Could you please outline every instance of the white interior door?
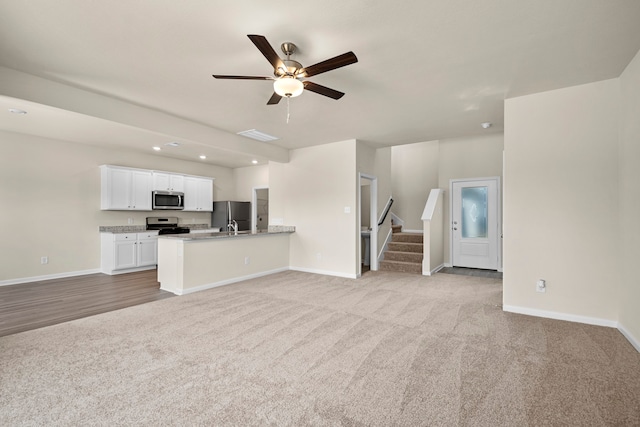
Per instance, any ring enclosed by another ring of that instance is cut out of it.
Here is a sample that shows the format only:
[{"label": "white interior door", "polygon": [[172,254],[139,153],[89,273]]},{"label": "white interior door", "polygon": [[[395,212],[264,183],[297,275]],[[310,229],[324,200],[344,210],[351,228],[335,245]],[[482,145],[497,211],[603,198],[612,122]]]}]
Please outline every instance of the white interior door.
[{"label": "white interior door", "polygon": [[451,180],[451,220],[452,266],[498,270],[499,240],[499,178],[489,178],[474,180]]}]

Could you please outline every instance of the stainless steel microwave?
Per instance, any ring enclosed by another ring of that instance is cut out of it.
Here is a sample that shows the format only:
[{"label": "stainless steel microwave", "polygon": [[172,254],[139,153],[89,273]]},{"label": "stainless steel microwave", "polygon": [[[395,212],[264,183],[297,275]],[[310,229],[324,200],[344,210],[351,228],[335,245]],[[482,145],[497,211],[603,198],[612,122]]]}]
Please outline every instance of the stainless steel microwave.
[{"label": "stainless steel microwave", "polygon": [[184,192],[164,191],[152,191],[152,210],[184,210]]}]

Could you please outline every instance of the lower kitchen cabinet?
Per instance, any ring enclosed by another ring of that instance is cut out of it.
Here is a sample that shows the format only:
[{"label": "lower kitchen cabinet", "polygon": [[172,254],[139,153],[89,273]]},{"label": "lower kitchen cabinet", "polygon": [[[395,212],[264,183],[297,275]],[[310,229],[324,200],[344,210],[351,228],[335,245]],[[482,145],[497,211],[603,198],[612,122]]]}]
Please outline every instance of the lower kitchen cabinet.
[{"label": "lower kitchen cabinet", "polygon": [[155,268],[157,261],[157,231],[133,233],[101,233],[101,271],[106,274],[110,275]]}]

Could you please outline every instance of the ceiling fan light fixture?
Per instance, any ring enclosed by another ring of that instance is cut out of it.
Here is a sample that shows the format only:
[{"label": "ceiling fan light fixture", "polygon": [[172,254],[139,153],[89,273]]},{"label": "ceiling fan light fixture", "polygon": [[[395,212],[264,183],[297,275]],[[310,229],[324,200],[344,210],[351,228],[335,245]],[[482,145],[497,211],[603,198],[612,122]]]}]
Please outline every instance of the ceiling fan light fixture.
[{"label": "ceiling fan light fixture", "polygon": [[296,97],[300,95],[303,91],[304,87],[303,83],[295,78],[287,76],[284,76],[274,81],[274,92],[283,97]]}]

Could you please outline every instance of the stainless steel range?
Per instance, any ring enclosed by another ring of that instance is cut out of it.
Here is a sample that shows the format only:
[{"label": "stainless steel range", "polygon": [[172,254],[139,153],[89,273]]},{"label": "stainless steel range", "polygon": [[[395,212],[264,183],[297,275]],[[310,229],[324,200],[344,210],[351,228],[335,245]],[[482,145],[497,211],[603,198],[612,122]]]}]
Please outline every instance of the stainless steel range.
[{"label": "stainless steel range", "polygon": [[174,234],[185,234],[190,232],[190,229],[186,227],[178,227],[178,217],[146,217],[146,230],[159,230],[159,235]]}]

